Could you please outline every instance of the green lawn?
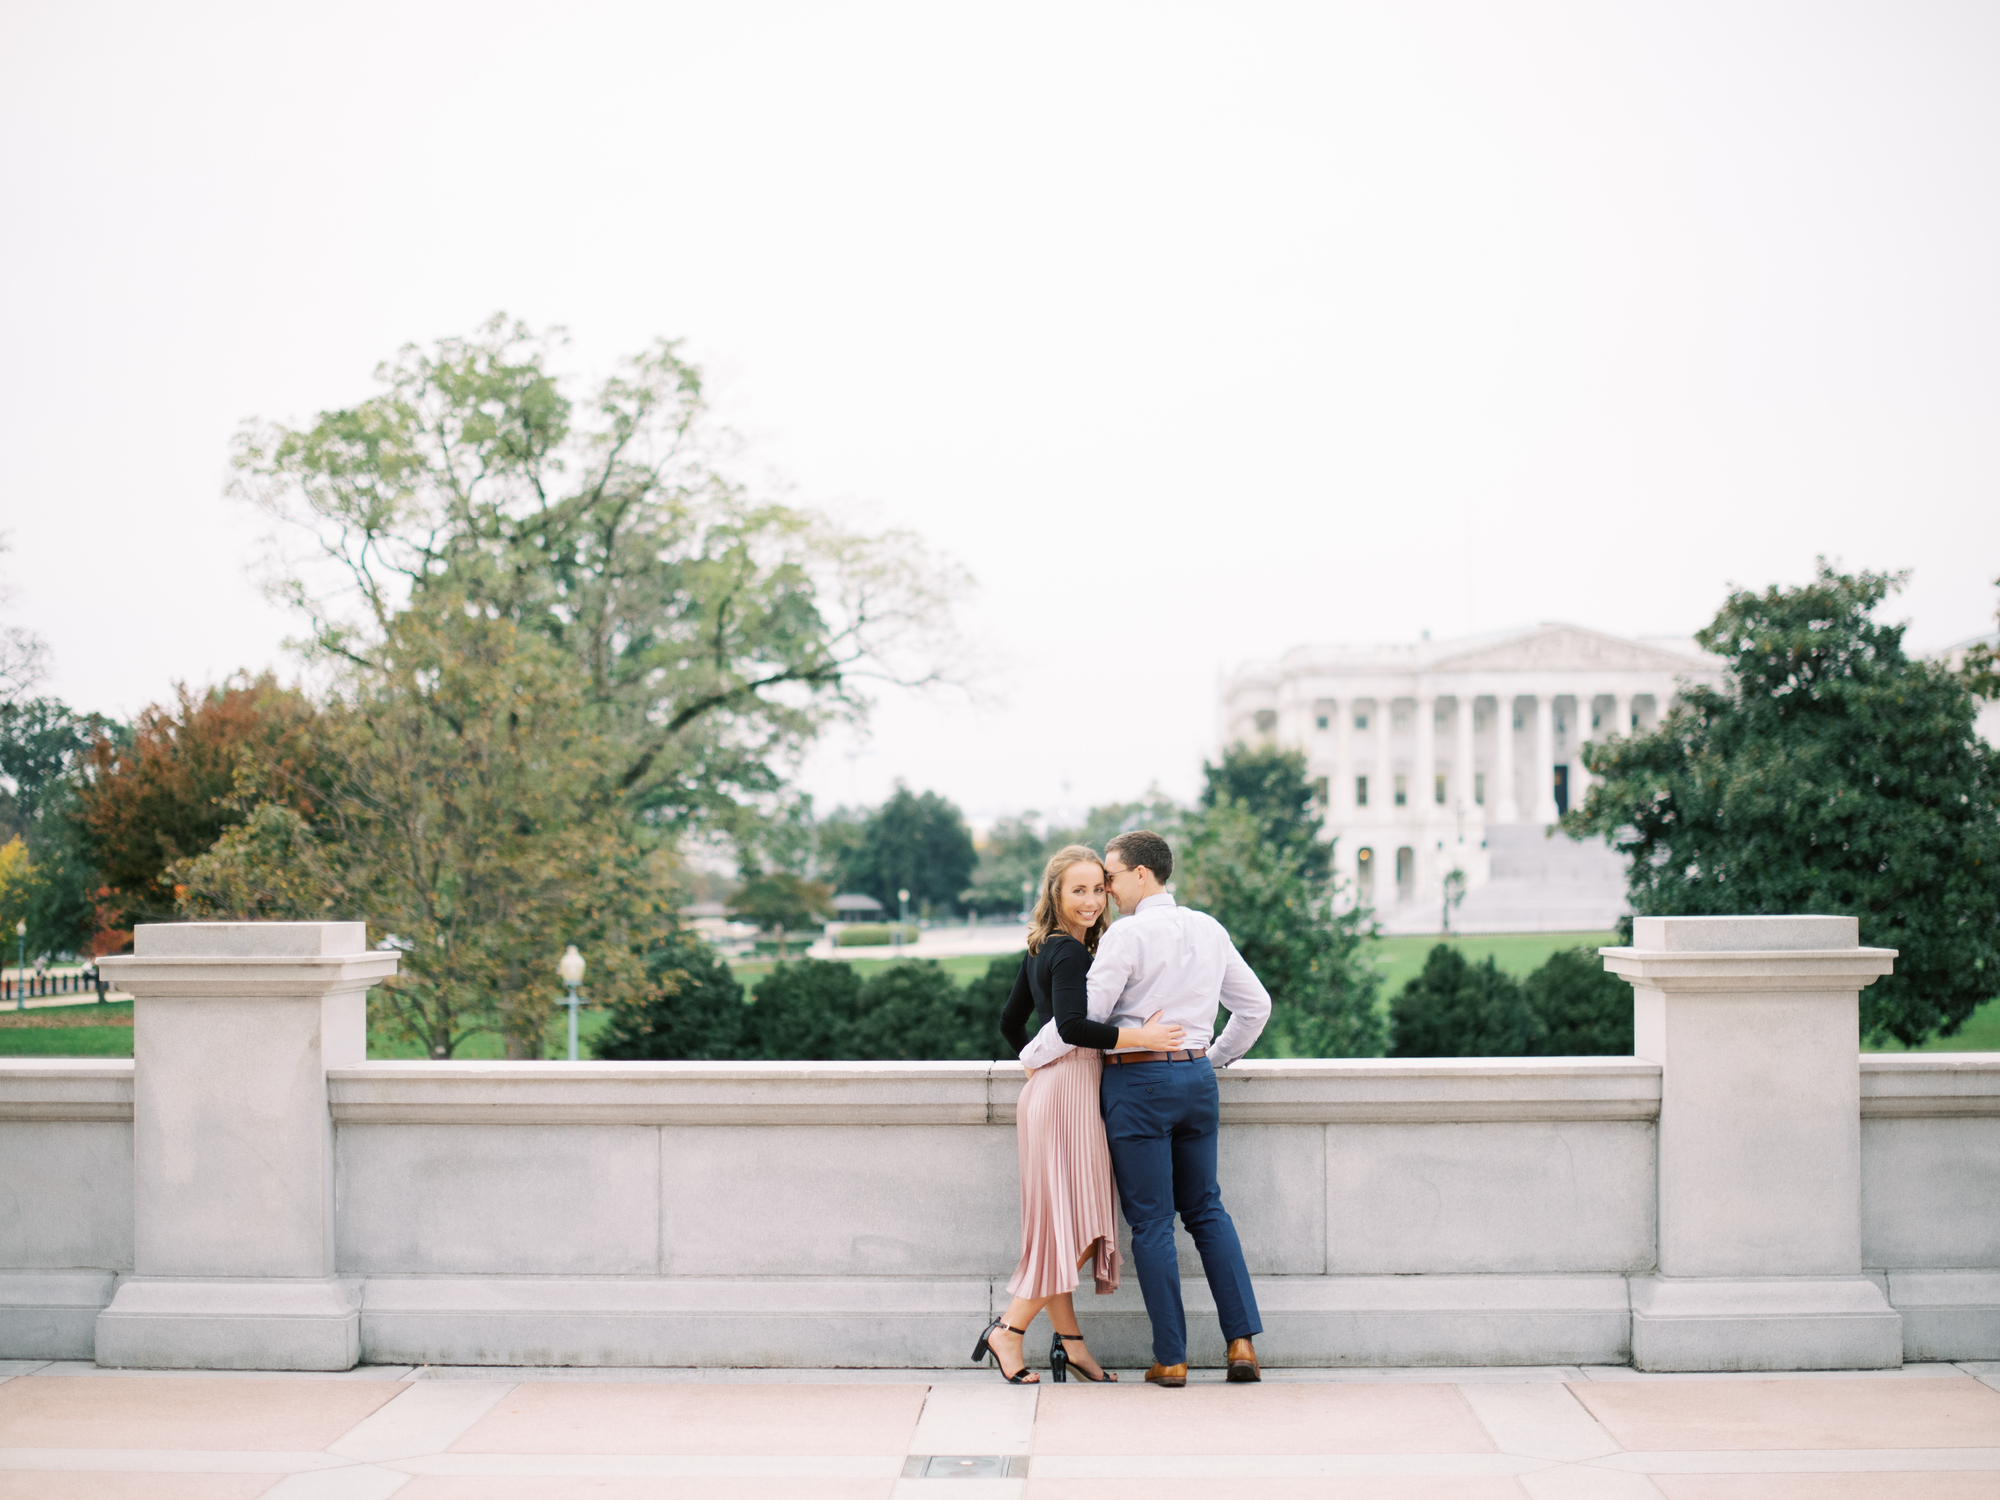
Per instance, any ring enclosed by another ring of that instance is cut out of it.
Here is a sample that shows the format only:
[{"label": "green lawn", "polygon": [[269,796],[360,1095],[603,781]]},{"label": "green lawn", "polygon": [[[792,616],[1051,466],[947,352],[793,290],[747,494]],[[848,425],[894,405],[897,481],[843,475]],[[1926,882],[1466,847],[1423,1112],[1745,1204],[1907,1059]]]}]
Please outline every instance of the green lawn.
[{"label": "green lawn", "polygon": [[131,1027],[100,1026],[0,1028],[0,1056],[131,1057],[133,1032]]},{"label": "green lawn", "polygon": [[1891,1041],[1880,1046],[1863,1049],[1869,1052],[1884,1053],[1898,1053],[1913,1050],[1925,1052],[1989,1051],[2000,1052],[2000,997],[1976,1009],[1956,1035],[1946,1038],[1933,1038],[1915,1049],[1908,1048],[1899,1042]]}]

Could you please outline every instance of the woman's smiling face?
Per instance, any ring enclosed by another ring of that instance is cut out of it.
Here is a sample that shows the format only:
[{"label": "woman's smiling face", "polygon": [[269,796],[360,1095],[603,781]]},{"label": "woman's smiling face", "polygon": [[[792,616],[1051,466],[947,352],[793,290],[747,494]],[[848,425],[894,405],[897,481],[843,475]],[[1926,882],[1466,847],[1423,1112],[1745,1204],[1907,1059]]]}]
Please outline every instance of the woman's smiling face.
[{"label": "woman's smiling face", "polygon": [[1086,930],[1094,924],[1105,908],[1106,896],[1104,872],[1101,866],[1092,861],[1077,860],[1064,871],[1058,887],[1059,910],[1065,926]]}]

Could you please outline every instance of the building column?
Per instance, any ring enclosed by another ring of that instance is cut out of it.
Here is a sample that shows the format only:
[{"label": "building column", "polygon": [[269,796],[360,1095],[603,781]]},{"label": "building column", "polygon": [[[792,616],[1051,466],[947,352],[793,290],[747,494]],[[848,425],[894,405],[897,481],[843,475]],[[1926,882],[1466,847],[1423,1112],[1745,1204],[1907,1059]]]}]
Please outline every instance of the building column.
[{"label": "building column", "polygon": [[1596,694],[1585,691],[1576,696],[1577,726],[1571,754],[1568,793],[1568,805],[1572,810],[1580,807],[1589,787],[1591,778],[1584,764],[1583,748],[1599,737],[1599,732],[1594,730],[1591,723],[1595,710]]},{"label": "building column", "polygon": [[1862,1268],[1858,991],[1892,971],[1896,950],[1859,947],[1856,918],[1825,916],[1636,918],[1632,947],[1601,949],[1606,967],[1634,985],[1635,1055],[1662,1068],[1657,1138],[1658,1274],[1631,1280],[1633,1364],[1641,1370],[1771,1370],[1892,1368],[1903,1362],[1903,1320]]},{"label": "building column", "polygon": [[1476,697],[1461,692],[1455,700],[1454,737],[1454,760],[1452,778],[1452,799],[1457,808],[1469,814],[1474,810],[1474,754],[1473,727]]},{"label": "building column", "polygon": [[1633,695],[1629,693],[1619,693],[1614,695],[1614,721],[1612,727],[1617,738],[1630,739],[1636,734],[1632,725]]},{"label": "building column", "polygon": [[100,959],[100,966],[134,996],[133,1166],[135,1185],[133,1270],[96,1321],[96,1361],[108,1367],[321,1370],[351,1369],[360,1356],[359,1283],[336,1277],[333,1142],[326,1072],[366,1060],[365,991],[396,971],[397,954],[367,949],[365,924],[357,922],[226,923],[140,924],[132,956]]},{"label": "building column", "polygon": [[1553,796],[1554,742],[1553,717],[1553,696],[1545,692],[1535,695],[1535,745],[1533,763],[1534,786],[1532,792],[1532,822],[1546,825],[1557,821],[1557,813]]},{"label": "building column", "polygon": [[[1389,740],[1393,717],[1393,700],[1377,696],[1374,700],[1372,723],[1375,735],[1374,769],[1371,775],[1370,793],[1371,809],[1377,822],[1386,823],[1394,820],[1393,785]],[[1378,896],[1381,876],[1377,871]],[[1393,850],[1391,864],[1393,870]]]},{"label": "building column", "polygon": [[1354,806],[1353,765],[1351,751],[1353,700],[1339,700],[1334,703],[1333,720],[1335,735],[1335,767],[1333,792],[1329,800],[1329,813],[1337,830],[1354,820]]},{"label": "building column", "polygon": [[1516,695],[1511,686],[1505,686],[1496,697],[1496,760],[1494,776],[1497,786],[1489,790],[1491,821],[1503,824],[1514,824],[1520,821],[1516,784],[1515,729]]},{"label": "building column", "polygon": [[1436,820],[1437,814],[1434,779],[1436,772],[1435,715],[1437,698],[1434,694],[1421,692],[1414,698],[1414,765],[1411,780],[1411,810],[1414,821],[1424,825]]}]

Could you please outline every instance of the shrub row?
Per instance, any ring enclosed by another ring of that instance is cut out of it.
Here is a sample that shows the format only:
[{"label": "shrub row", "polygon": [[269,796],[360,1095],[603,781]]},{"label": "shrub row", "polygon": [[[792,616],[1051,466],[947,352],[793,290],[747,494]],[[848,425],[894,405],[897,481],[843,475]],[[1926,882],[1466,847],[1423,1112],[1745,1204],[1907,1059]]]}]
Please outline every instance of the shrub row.
[{"label": "shrub row", "polygon": [[[997,1023],[1021,962],[1020,953],[995,958],[984,973],[962,987],[934,960],[906,960],[888,965],[865,980],[846,962],[809,959],[778,964],[747,996],[729,968],[700,940],[676,933],[646,954],[647,986],[631,1000],[614,1004],[612,1018],[595,1045],[598,1058],[627,1060],[978,1060],[1010,1057]],[[1631,990],[1586,949],[1559,951],[1523,982],[1501,971],[1491,957],[1472,965],[1451,945],[1439,944],[1391,1004],[1392,1057],[1630,1055],[1633,1046]]]},{"label": "shrub row", "polygon": [[699,941],[677,939],[664,942],[647,955],[648,985],[635,999],[614,1005],[612,1018],[595,1045],[598,1058],[628,1060],[980,1060],[1012,1057],[999,1032],[999,1018],[1018,970],[1020,953],[994,959],[986,972],[962,987],[934,960],[895,962],[865,980],[846,962],[808,959],[781,963],[757,982],[749,1001],[728,966]]}]

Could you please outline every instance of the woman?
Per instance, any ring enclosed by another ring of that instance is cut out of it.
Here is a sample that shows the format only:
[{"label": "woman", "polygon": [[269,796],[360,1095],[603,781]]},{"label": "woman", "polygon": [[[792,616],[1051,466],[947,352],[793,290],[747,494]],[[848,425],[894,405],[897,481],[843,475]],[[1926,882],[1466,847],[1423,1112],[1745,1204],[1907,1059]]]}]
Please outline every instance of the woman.
[{"label": "woman", "polygon": [[1026,1364],[1023,1339],[1034,1318],[1046,1308],[1054,1329],[1049,1361],[1056,1380],[1064,1380],[1069,1367],[1091,1381],[1116,1380],[1090,1355],[1076,1319],[1072,1298],[1083,1265],[1094,1260],[1093,1275],[1099,1295],[1115,1291],[1120,1274],[1112,1170],[1098,1101],[1103,1050],[1134,1047],[1168,1051],[1180,1045],[1180,1027],[1152,1021],[1142,1028],[1119,1028],[1087,1018],[1085,976],[1108,920],[1104,870],[1094,850],[1073,844],[1059,851],[1047,864],[1027,940],[1028,952],[1000,1022],[1003,1035],[1017,1054],[1028,1043],[1027,1018],[1034,1011],[1073,1048],[1043,1067],[1030,1070],[1016,1110],[1022,1203],[1023,1251],[1008,1288],[1014,1299],[982,1336],[972,1356],[975,1362],[991,1354],[1010,1383],[1038,1383]]}]

